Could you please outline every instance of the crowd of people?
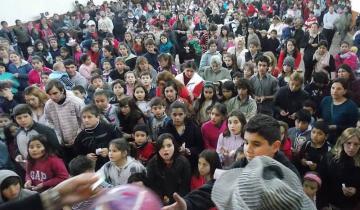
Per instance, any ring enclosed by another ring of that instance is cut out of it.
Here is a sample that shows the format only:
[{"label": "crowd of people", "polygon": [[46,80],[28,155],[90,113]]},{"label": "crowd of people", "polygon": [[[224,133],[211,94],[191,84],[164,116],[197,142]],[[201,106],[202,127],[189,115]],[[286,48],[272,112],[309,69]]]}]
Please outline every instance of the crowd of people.
[{"label": "crowd of people", "polygon": [[[11,28],[5,20],[1,22],[0,45],[0,205],[50,190],[71,177],[94,171],[105,180],[97,189],[106,189],[129,183],[135,183],[152,189],[159,197],[166,209],[213,209],[225,202],[213,187],[218,186],[214,172],[220,169],[243,168],[256,156],[267,156],[279,162],[296,177],[294,182],[303,184],[303,188],[297,188],[301,206],[311,209],[360,209],[360,80],[357,76],[359,65],[360,30],[351,24],[351,6],[349,0],[287,0],[257,0],[237,1],[216,0],[178,1],[123,1],[119,0],[96,5],[91,0],[85,5],[77,3],[74,11],[48,18],[44,16],[39,21],[24,23],[18,19]],[[90,199],[71,205],[69,209],[88,209],[94,201]],[[341,39],[335,55],[329,52],[335,35]],[[243,196],[242,203],[249,199],[248,209],[256,208],[251,196]],[[352,42],[348,42],[348,34],[355,29]]]}]

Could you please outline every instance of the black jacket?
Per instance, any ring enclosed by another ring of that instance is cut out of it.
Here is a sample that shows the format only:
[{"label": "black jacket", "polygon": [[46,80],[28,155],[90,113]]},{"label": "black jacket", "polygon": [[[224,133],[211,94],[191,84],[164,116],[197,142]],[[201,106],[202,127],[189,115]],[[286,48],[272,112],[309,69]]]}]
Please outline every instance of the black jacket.
[{"label": "black jacket", "polygon": [[[97,148],[108,148],[110,141],[117,138],[121,137],[122,135],[118,128],[112,125],[104,123],[105,122],[100,122],[96,128],[92,129],[86,129],[81,131],[77,136],[74,143],[74,147],[76,154],[81,155],[86,155],[90,153],[95,153]],[[106,156],[106,158],[98,156],[95,169],[98,169],[109,160]]]},{"label": "black jacket", "polygon": [[[343,152],[339,160],[336,160],[332,154],[328,154],[320,166],[320,174],[322,181],[322,185],[320,190],[318,193],[317,204],[318,210],[326,206],[330,203],[341,209],[357,209],[356,206],[360,204],[360,167],[356,167],[354,164],[354,160]],[[342,188],[342,184],[345,184],[346,187],[356,187],[356,194],[351,197],[346,197],[343,193]]]},{"label": "black jacket", "polygon": [[[185,196],[190,190],[190,186],[191,174],[190,165],[187,159],[183,155],[178,155],[174,160],[173,164],[169,167],[165,166],[162,160],[159,160],[159,155],[155,155],[148,163],[147,168],[147,174],[149,181],[151,179],[150,188],[156,192],[164,202],[164,204],[169,204],[174,202],[172,195],[175,191],[182,196]],[[170,202],[166,202],[166,198],[164,201],[164,196],[170,199]]]},{"label": "black jacket", "polygon": [[[211,194],[213,186],[215,182],[215,180],[211,180],[198,189],[191,192],[184,198],[186,202],[187,206],[187,210],[207,210],[210,208],[215,206],[211,199]],[[286,157],[282,152],[277,152],[274,157],[274,159],[290,169],[291,170],[300,178],[300,176],[296,168]],[[243,158],[233,164],[232,168],[242,168],[246,166],[248,162],[246,158]]]},{"label": "black jacket", "polygon": [[173,135],[178,145],[179,146],[180,146],[184,143],[185,143],[185,147],[189,149],[191,153],[191,155],[186,157],[188,158],[193,170],[196,166],[197,168],[198,155],[203,149],[203,141],[201,131],[199,127],[192,121],[188,120],[185,124],[185,130],[183,134],[179,135],[176,129],[173,124],[172,120],[170,120],[164,128],[160,130],[160,134],[165,133],[169,133]]}]

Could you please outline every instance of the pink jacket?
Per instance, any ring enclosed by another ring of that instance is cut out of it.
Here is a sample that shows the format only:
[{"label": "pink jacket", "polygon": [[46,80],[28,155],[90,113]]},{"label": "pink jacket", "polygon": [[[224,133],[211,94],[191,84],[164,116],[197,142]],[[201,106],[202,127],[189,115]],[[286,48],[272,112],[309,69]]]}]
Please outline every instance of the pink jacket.
[{"label": "pink jacket", "polygon": [[358,67],[358,59],[355,53],[353,53],[349,51],[350,52],[348,52],[344,54],[340,54],[340,53],[335,56],[335,64],[337,70],[341,64],[346,64],[350,66],[353,71],[355,71]]}]

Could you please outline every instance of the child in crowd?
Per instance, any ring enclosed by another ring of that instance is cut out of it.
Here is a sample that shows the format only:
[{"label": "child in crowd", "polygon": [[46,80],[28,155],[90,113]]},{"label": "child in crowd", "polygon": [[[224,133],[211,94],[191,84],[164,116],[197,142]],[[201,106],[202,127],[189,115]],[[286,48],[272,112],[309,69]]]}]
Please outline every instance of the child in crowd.
[{"label": "child in crowd", "polygon": [[37,84],[41,89],[44,89],[45,85],[44,84],[41,80],[41,76],[42,72],[46,72],[51,73],[52,71],[52,70],[44,66],[44,64],[42,58],[37,56],[33,56],[32,59],[32,63],[33,69],[29,72],[28,77],[29,86],[30,85]]},{"label": "child in crowd", "polygon": [[96,64],[92,62],[90,56],[87,54],[82,54],[80,58],[81,65],[80,65],[79,69],[79,73],[89,81],[90,81],[91,77],[91,72],[96,69]]},{"label": "child in crowd", "polygon": [[154,40],[150,38],[149,38],[145,40],[145,48],[147,52],[143,55],[154,68],[154,69],[158,69],[159,67],[158,59],[157,59],[159,54],[156,49],[156,44]]},{"label": "child in crowd", "polygon": [[36,122],[33,119],[32,111],[29,105],[25,104],[19,104],[14,108],[13,113],[15,120],[19,126],[20,130],[16,133],[16,143],[18,151],[19,152],[16,158],[16,162],[21,162],[28,157],[28,143],[32,136],[40,134],[44,135],[48,142],[51,146],[53,152],[61,155],[61,150],[57,136],[53,129],[45,125]]},{"label": "child in crowd", "polygon": [[207,182],[212,180],[216,169],[222,169],[220,159],[218,155],[214,150],[209,150],[207,149],[202,151],[199,155],[198,162],[198,167],[191,179],[191,184],[190,186],[191,190],[195,190],[203,185]]},{"label": "child in crowd", "polygon": [[0,205],[6,202],[13,201],[18,201],[30,196],[34,194],[36,194],[36,192],[28,190],[29,189],[23,189],[20,176],[14,172],[10,170],[0,170]]},{"label": "child in crowd", "polygon": [[255,64],[258,57],[259,57],[263,54],[260,51],[260,42],[258,41],[251,41],[250,43],[249,41],[248,47],[249,51],[245,53],[245,62],[251,62]]},{"label": "child in crowd", "polygon": [[132,137],[133,129],[137,123],[145,123],[146,119],[144,115],[137,105],[135,101],[130,97],[125,97],[119,101],[119,111],[118,116],[120,123],[120,129],[121,127],[123,133],[123,137],[129,140],[132,140]]},{"label": "child in crowd", "polygon": [[217,51],[217,47],[216,40],[214,39],[210,39],[208,42],[208,50],[202,55],[199,66],[199,70],[203,70],[206,67],[210,66],[210,63],[211,57],[216,56],[220,56],[221,58],[221,54]]},{"label": "child in crowd", "polygon": [[167,71],[171,72],[175,77],[178,73],[178,70],[173,62],[174,59],[172,55],[171,54],[163,53],[158,56],[159,67],[158,68],[158,72]]},{"label": "child in crowd", "polygon": [[278,79],[279,87],[287,86],[290,80],[290,76],[293,74],[294,70],[294,64],[295,60],[292,56],[288,56],[284,59],[283,66],[281,72],[281,73]]},{"label": "child in crowd", "polygon": [[75,85],[72,89],[73,94],[77,97],[81,99],[85,104],[88,104],[89,102],[89,100],[88,100],[86,91],[84,87],[80,85]]},{"label": "child in crowd", "polygon": [[119,57],[118,56],[115,60],[115,69],[111,70],[110,75],[109,73],[110,81],[113,81],[117,79],[125,80],[125,74],[128,70],[129,72],[129,68],[126,66],[125,61],[123,58]]},{"label": "child in crowd", "polygon": [[127,183],[128,179],[132,174],[137,173],[145,172],[146,170],[144,166],[138,161],[133,158],[132,156],[134,152],[135,148],[132,147],[126,140],[122,138],[118,138],[111,141],[109,144],[108,154],[110,161],[104,164],[98,172],[105,178],[105,182],[113,186],[123,185]]},{"label": "child in crowd", "polygon": [[133,136],[137,152],[137,155],[136,159],[140,161],[145,167],[147,163],[154,154],[155,153],[155,149],[153,144],[149,138],[149,130],[146,124],[139,124],[134,127],[134,131]]},{"label": "child in crowd", "polygon": [[108,149],[107,149],[109,142],[113,139],[121,137],[121,133],[118,128],[114,126],[100,120],[101,115],[99,109],[94,105],[88,105],[82,109],[81,113],[82,123],[84,128],[77,136],[74,142],[74,151],[79,155],[86,155],[90,159],[95,162],[96,162],[95,169],[98,169],[104,165],[108,160]]},{"label": "child in crowd", "polygon": [[238,110],[234,110],[228,115],[227,122],[227,127],[225,131],[221,134],[220,134],[217,145],[216,152],[218,153],[222,163],[223,167],[225,167],[230,166],[233,162],[235,158],[235,153],[238,148],[243,146],[245,142],[243,138],[244,131],[244,127],[246,124],[246,119],[244,115]]},{"label": "child in crowd", "polygon": [[167,34],[163,33],[160,36],[159,52],[162,53],[167,53],[173,55],[175,54],[175,48],[171,42],[168,38]]},{"label": "child in crowd", "polygon": [[188,160],[183,156],[179,154],[178,146],[174,137],[171,134],[165,133],[160,135],[156,143],[156,149],[157,153],[148,163],[147,167],[147,171],[148,179],[151,180],[150,187],[154,192],[156,192],[164,204],[170,204],[174,202],[173,193],[176,192],[181,196],[186,195],[190,190],[191,172],[191,168]]},{"label": "child in crowd", "polygon": [[316,204],[316,195],[318,191],[321,187],[322,181],[319,175],[315,172],[311,171],[306,173],[303,178],[303,189],[306,195]]},{"label": "child in crowd", "polygon": [[149,97],[148,93],[146,89],[143,85],[139,84],[140,85],[136,85],[134,89],[133,97],[136,102],[136,103],[139,108],[143,113],[145,116],[149,116],[150,114],[150,108],[148,104]]},{"label": "child in crowd", "polygon": [[311,128],[315,122],[317,117],[316,116],[317,106],[315,102],[310,99],[303,101],[303,107],[302,107],[303,109],[308,111],[309,112],[311,116],[311,120],[310,124]]},{"label": "child in crowd", "polygon": [[331,149],[330,145],[326,141],[329,130],[327,122],[321,121],[316,121],[311,131],[311,140],[304,143],[301,148],[298,157],[300,161],[301,166],[299,168],[298,166],[300,174],[304,174],[308,171],[315,171],[319,172],[320,163],[321,163],[323,159]]},{"label": "child in crowd", "polygon": [[41,75],[41,81],[44,87],[43,88],[44,91],[45,87],[49,81],[49,75],[52,73],[48,72],[42,72]]},{"label": "child in crowd", "polygon": [[281,137],[281,145],[280,149],[286,156],[289,160],[292,160],[291,141],[290,138],[288,136],[288,124],[286,122],[280,121],[279,121]]},{"label": "child in crowd", "polygon": [[133,96],[134,90],[136,84],[136,80],[135,73],[133,71],[129,71],[125,73],[126,90],[126,95],[129,96]]},{"label": "child in crowd", "polygon": [[223,104],[217,103],[212,106],[212,107],[210,111],[210,120],[202,124],[201,129],[205,149],[211,149],[215,150],[217,147],[219,135],[224,132],[227,128],[227,124],[226,120],[227,112],[226,106]]},{"label": "child in crowd", "polygon": [[117,128],[119,125],[119,120],[117,115],[118,111],[118,109],[116,105],[112,104],[109,103],[110,99],[110,96],[108,91],[104,90],[98,90],[96,91],[95,91],[93,99],[94,101],[94,103],[101,113],[109,123],[116,126]]},{"label": "child in crowd", "polygon": [[292,145],[292,149],[293,155],[297,155],[297,154],[300,150],[300,149],[304,142],[310,140],[311,129],[309,125],[311,121],[311,116],[309,112],[305,110],[302,109],[295,113],[295,127],[289,128],[288,133],[289,138],[290,138]]},{"label": "child in crowd", "polygon": [[166,104],[164,100],[160,97],[155,97],[150,101],[149,105],[151,109],[152,117],[150,117],[148,121],[150,130],[151,136],[152,141],[156,141],[159,134],[159,131],[164,128],[165,125],[170,121],[170,117],[167,116],[165,111],[166,107]]},{"label": "child in crowd", "polygon": [[102,64],[103,73],[103,77],[104,81],[109,82],[110,80],[110,72],[113,71],[111,64],[109,60],[104,60]]},{"label": "child in crowd", "polygon": [[5,132],[4,134],[5,127],[9,125],[10,123],[11,125],[12,120],[10,115],[5,113],[0,113],[0,140],[5,140]]},{"label": "child in crowd", "polygon": [[234,85],[233,81],[225,81],[221,86],[221,96],[222,94],[221,100],[226,106],[227,104],[227,102],[232,98],[237,95],[237,93],[235,87],[235,83]]},{"label": "child in crowd", "polygon": [[26,181],[24,185],[25,189],[30,189],[34,191],[42,192],[50,188],[54,187],[61,182],[67,179],[69,176],[63,160],[56,156],[53,152],[53,150],[45,135],[34,135],[29,141],[27,146],[28,153],[26,171]]},{"label": "child in crowd", "polygon": [[335,57],[335,66],[338,70],[341,64],[346,64],[350,66],[353,71],[355,71],[358,67],[358,62],[359,64],[358,58],[356,54],[350,51],[350,44],[346,41],[342,41],[340,44],[340,51]]},{"label": "child in crowd", "polygon": [[152,77],[150,72],[142,72],[140,75],[140,81],[143,86],[144,86],[148,93],[149,98],[151,98],[155,97],[156,93],[156,88],[152,86]]},{"label": "child in crowd", "polygon": [[126,85],[124,81],[119,79],[116,79],[118,80],[114,80],[111,84],[111,87],[114,94],[110,101],[110,104],[116,104],[122,99],[126,97],[125,93],[126,91]]},{"label": "child in crowd", "polygon": [[218,100],[215,87],[212,83],[208,82],[206,82],[202,90],[202,92],[200,98],[195,100],[194,105],[194,111],[196,114],[196,121],[200,124],[201,124],[209,120],[210,118],[206,111],[207,108],[214,105]]},{"label": "child in crowd", "polygon": [[244,78],[248,80],[250,80],[250,78],[254,75],[255,71],[255,65],[251,62],[246,62],[244,65],[243,69],[244,73]]}]

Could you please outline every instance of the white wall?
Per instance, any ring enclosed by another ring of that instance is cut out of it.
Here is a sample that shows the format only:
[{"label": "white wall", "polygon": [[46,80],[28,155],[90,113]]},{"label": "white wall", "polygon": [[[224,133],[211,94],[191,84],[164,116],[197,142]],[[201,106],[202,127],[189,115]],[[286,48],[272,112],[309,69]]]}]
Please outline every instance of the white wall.
[{"label": "white wall", "polygon": [[[75,0],[0,0],[1,4],[0,9],[0,20],[6,20],[10,25],[14,25],[17,18],[25,22],[40,19],[40,13],[48,12],[51,17],[54,13],[63,14],[69,11],[73,11],[75,3],[74,4]],[[86,5],[87,0],[78,0],[80,4]],[[101,4],[102,0],[93,0],[97,4]]]}]

